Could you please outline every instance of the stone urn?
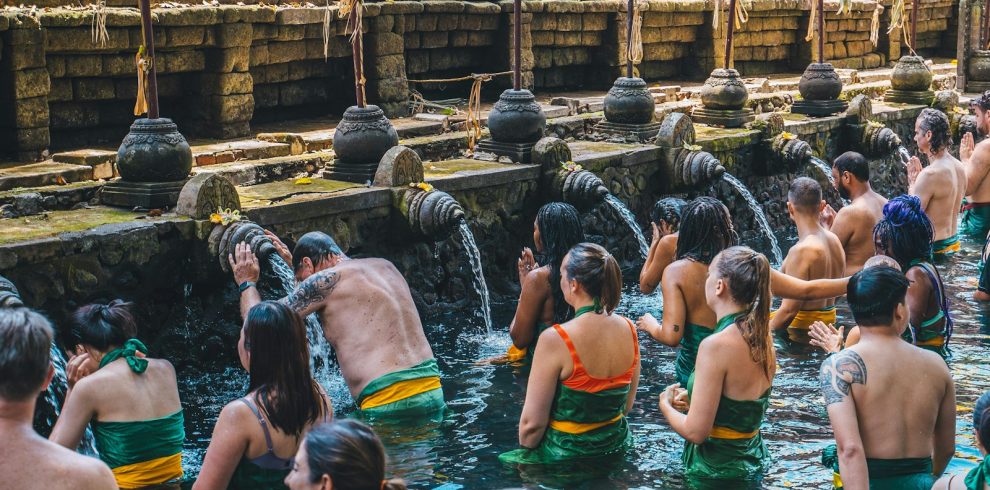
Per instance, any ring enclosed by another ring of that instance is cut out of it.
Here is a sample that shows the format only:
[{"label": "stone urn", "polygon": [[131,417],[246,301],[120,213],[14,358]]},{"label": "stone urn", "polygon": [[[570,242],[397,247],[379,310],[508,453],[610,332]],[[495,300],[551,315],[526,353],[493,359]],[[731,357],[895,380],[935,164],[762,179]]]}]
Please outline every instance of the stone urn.
[{"label": "stone urn", "polygon": [[336,129],[333,142],[333,148],[337,158],[342,162],[353,163],[377,164],[388,150],[398,144],[398,136],[396,131],[381,109],[375,105],[368,105],[364,108],[352,106],[346,109]]},{"label": "stone urn", "polygon": [[727,69],[717,68],[711,74],[704,84],[701,90],[701,96],[702,102],[706,109],[729,110],[737,110],[742,109],[748,99],[748,92],[738,71],[731,68]]},{"label": "stone urn", "polygon": [[193,158],[190,146],[171,119],[165,118],[150,119],[141,118],[134,121],[129,132],[119,147],[116,160],[118,171],[123,180],[131,182],[166,182],[183,181],[189,174],[193,164]]},{"label": "stone urn", "polygon": [[518,90],[508,89],[501,94],[498,102],[494,106],[488,117],[487,124],[493,141],[500,143],[532,143],[542,138],[546,123],[546,117],[539,105],[535,102],[535,97],[529,90],[523,89]]},{"label": "stone urn", "polygon": [[619,77],[604,99],[604,109],[605,117],[609,122],[625,124],[644,124],[649,123],[653,120],[655,107],[654,99],[647,88],[647,84],[643,79],[635,77]]},{"label": "stone urn", "polygon": [[893,70],[891,78],[891,87],[896,90],[903,91],[923,92],[929,90],[933,79],[932,73],[925,64],[923,58],[919,56],[902,56],[896,64]]},{"label": "stone urn", "polygon": [[838,98],[841,93],[843,85],[838,74],[831,63],[810,63],[804,72],[799,82],[799,91],[803,99],[808,100],[834,100]]}]

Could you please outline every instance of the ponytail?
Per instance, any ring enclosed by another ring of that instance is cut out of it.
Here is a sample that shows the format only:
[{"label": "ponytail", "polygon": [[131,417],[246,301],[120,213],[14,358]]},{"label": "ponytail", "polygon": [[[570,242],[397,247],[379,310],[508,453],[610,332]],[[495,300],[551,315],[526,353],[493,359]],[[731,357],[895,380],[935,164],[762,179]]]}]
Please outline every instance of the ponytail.
[{"label": "ponytail", "polygon": [[107,304],[95,303],[78,308],[73,314],[71,320],[71,333],[77,345],[82,344],[88,345],[100,351],[105,351],[112,347],[122,346],[128,339],[135,338],[137,334],[136,322],[130,311],[131,304],[118,299]]},{"label": "ponytail", "polygon": [[604,248],[596,244],[588,243],[580,243],[572,247],[569,253],[570,259],[567,264],[566,271],[569,278],[578,282],[598,303],[601,308],[595,312],[610,314],[615,311],[621,301],[622,279],[621,270],[616,259]]},{"label": "ponytail", "polygon": [[728,289],[733,300],[745,308],[743,316],[736,324],[745,340],[749,346],[752,360],[762,366],[767,379],[771,379],[776,362],[773,340],[769,330],[769,314],[771,297],[770,288],[770,265],[765,256],[746,247],[734,246],[723,251],[716,257],[717,275],[727,280]]}]

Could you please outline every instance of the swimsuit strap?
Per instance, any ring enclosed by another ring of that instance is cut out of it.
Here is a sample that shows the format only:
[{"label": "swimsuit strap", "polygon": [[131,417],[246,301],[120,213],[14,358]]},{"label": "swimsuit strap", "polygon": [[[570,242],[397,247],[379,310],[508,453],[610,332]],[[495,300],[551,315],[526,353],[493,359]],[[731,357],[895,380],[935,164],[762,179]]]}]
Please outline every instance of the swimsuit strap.
[{"label": "swimsuit strap", "polygon": [[575,319],[586,313],[593,312],[598,313],[602,313],[603,309],[601,304],[599,298],[595,297],[592,305],[587,305],[577,309],[573,318]]},{"label": "swimsuit strap", "polygon": [[148,350],[146,346],[139,340],[135,338],[126,340],[123,346],[108,353],[101,359],[98,369],[105,367],[108,364],[120,358],[124,358],[132,371],[139,374],[143,373],[147,369],[148,363],[147,359],[137,356],[137,353],[147,354]]},{"label": "swimsuit strap", "polygon": [[248,406],[257,418],[263,431],[267,447],[267,454],[271,454],[274,455],[273,445],[268,426],[266,421],[256,406],[246,397],[239,399],[239,400]]},{"label": "swimsuit strap", "polygon": [[946,345],[952,335],[954,323],[951,317],[949,309],[948,301],[940,275],[937,269],[928,262],[915,260],[911,264],[912,267],[917,266],[921,268],[925,271],[933,285],[937,304],[940,310],[933,318],[923,323],[921,327],[930,325],[938,320],[940,315],[945,317],[945,325],[943,331]]},{"label": "swimsuit strap", "polygon": [[573,371],[570,377],[574,377],[578,372],[587,373],[583,365],[569,336],[563,328],[559,324],[555,324],[553,327],[561,337],[565,343],[567,347],[571,357],[573,365]]},{"label": "swimsuit strap", "polygon": [[629,326],[633,341],[634,355],[634,359],[629,369],[625,372],[618,375],[604,378],[597,378],[590,375],[587,371],[580,359],[570,337],[563,328],[558,324],[554,325],[554,328],[564,341],[568,349],[574,366],[572,373],[568,378],[568,380],[580,377],[585,377],[597,380],[613,380],[631,375],[638,364],[640,359],[638,336],[634,325],[628,318],[624,318]]}]

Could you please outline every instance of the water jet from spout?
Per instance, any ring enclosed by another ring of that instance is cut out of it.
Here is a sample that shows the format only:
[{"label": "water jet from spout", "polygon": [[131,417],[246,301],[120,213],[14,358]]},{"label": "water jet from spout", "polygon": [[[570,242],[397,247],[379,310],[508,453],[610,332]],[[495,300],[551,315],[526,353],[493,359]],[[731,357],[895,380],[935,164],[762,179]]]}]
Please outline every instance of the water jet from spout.
[{"label": "water jet from spout", "polygon": [[724,180],[736,189],[739,194],[747,203],[764,235],[768,238],[773,256],[774,265],[779,265],[783,260],[781,251],[777,240],[768,221],[762,208],[749,191],[739,180],[726,171],[723,175]]}]

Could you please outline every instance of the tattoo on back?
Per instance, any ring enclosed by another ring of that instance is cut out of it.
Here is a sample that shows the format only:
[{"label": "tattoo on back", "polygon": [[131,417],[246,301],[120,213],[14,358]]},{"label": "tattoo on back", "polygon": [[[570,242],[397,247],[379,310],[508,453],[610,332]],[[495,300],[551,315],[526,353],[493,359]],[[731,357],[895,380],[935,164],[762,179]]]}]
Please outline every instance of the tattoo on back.
[{"label": "tattoo on back", "polygon": [[313,305],[324,301],[332,292],[339,280],[339,273],[331,270],[326,270],[313,275],[301,283],[284,301],[289,306],[294,310],[298,312],[304,311]]},{"label": "tattoo on back", "polygon": [[819,380],[821,389],[827,406],[840,402],[851,393],[852,384],[865,384],[867,380],[867,371],[864,361],[856,352],[849,350],[844,350],[828,358],[821,367]]}]

